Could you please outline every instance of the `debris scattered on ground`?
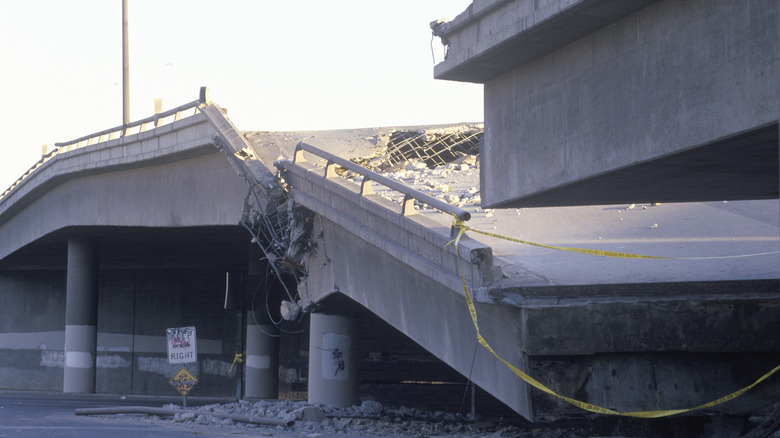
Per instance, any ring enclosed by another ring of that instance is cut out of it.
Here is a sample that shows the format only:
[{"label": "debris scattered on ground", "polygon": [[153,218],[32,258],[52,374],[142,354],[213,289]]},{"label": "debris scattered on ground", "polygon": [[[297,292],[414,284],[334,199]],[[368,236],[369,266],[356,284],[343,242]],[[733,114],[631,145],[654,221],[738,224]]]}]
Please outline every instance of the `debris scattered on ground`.
[{"label": "debris scattered on ground", "polygon": [[[532,434],[531,429],[524,427],[518,419],[511,420],[476,418],[469,418],[439,411],[432,412],[406,407],[388,408],[375,401],[364,401],[361,405],[344,408],[330,405],[312,404],[302,401],[283,400],[275,401],[242,401],[232,403],[214,404],[192,408],[183,408],[172,404],[166,405],[158,411],[173,413],[162,415],[149,414],[146,418],[135,415],[122,417],[122,421],[153,422],[169,422],[194,428],[203,433],[215,433],[222,432],[239,433],[243,430],[250,435],[300,437],[338,436],[355,437],[373,436],[414,437],[456,436],[465,438],[488,437],[532,437],[551,438],[559,435]],[[263,418],[289,423],[289,426],[275,426],[234,421],[229,418]]]},{"label": "debris scattered on ground", "polygon": [[[149,408],[147,415],[117,415],[101,416],[104,420],[142,423],[150,422],[191,429],[192,433],[213,436],[226,434],[256,436],[297,437],[313,438],[338,436],[347,438],[392,436],[400,438],[423,437],[497,438],[502,437],[528,438],[690,436],[696,437],[715,436],[741,436],[755,438],[775,437],[780,430],[780,403],[770,404],[765,411],[757,413],[748,420],[717,416],[683,417],[653,421],[641,420],[622,420],[604,416],[586,417],[546,423],[530,423],[519,417],[508,419],[502,418],[468,417],[440,411],[429,411],[406,407],[390,408],[370,399],[360,405],[347,408],[289,400],[243,401],[186,408],[171,404],[158,408]],[[230,419],[261,418],[278,421],[279,425],[257,424]],[[692,435],[678,433],[687,427],[698,431]],[[166,412],[158,416],[155,411]]]},{"label": "debris scattered on ground", "polygon": [[[375,401],[364,401],[361,405],[347,408],[289,400],[255,401],[242,401],[233,403],[214,404],[192,408],[184,408],[170,404],[161,408],[151,408],[148,416],[128,415],[113,418],[125,421],[148,422],[168,422],[191,427],[202,433],[243,433],[266,436],[298,436],[303,437],[336,436],[356,437],[371,436],[418,437],[422,436],[495,437],[505,436],[520,437],[553,437],[558,435],[532,435],[530,429],[526,430],[518,425],[518,420],[512,421],[478,418],[467,418],[439,411],[431,412],[405,407],[390,409]],[[289,426],[256,424],[231,420],[230,418],[264,418],[290,424]],[[154,409],[166,414],[156,415]]]}]

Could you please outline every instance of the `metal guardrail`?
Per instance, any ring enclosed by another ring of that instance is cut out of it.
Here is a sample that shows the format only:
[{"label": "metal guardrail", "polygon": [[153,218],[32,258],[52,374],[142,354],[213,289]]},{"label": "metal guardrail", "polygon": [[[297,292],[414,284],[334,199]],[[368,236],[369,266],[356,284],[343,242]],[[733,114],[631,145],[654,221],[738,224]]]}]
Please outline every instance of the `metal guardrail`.
[{"label": "metal guardrail", "polygon": [[[152,128],[164,125],[168,122],[172,123],[181,119],[184,112],[193,109],[195,114],[197,114],[199,106],[210,101],[208,87],[201,87],[198,99],[193,101],[143,119],[87,135],[67,142],[55,143],[55,149],[45,155],[0,195],[0,201],[38,168],[61,152],[65,152],[87,146],[99,144],[103,142],[143,132],[148,129],[148,125],[153,124]],[[170,116],[173,116],[173,120],[167,121]]]},{"label": "metal guardrail", "polygon": [[54,157],[59,152],[55,149],[44,156],[39,160],[31,167],[21,176],[4,191],[0,195],[0,202],[9,193],[15,188],[26,178],[34,171],[43,164],[50,159]]},{"label": "metal guardrail", "polygon": [[375,182],[398,192],[404,194],[401,213],[405,215],[415,214],[414,205],[415,200],[428,205],[438,210],[455,216],[464,221],[468,221],[471,217],[469,212],[428,195],[369,170],[357,164],[327,152],[303,142],[299,142],[296,147],[292,163],[298,164],[306,161],[303,155],[304,150],[328,161],[325,167],[325,178],[336,177],[335,165],[340,166],[363,176],[360,191],[362,196],[374,194],[371,184]]},{"label": "metal guardrail", "polygon": [[[179,106],[173,109],[133,122],[87,135],[68,142],[55,143],[56,148],[65,148],[65,151],[72,149],[74,144],[77,148],[99,143],[121,137],[146,131],[149,124],[153,124],[153,128],[163,125],[164,120],[171,116],[175,116],[171,122],[178,121],[184,112],[191,109],[195,109],[196,114],[198,111],[198,106],[210,101],[209,93],[207,87],[201,87],[199,99],[193,101]],[[132,131],[136,128],[138,128],[137,132]],[[85,141],[86,145],[82,145]]]}]

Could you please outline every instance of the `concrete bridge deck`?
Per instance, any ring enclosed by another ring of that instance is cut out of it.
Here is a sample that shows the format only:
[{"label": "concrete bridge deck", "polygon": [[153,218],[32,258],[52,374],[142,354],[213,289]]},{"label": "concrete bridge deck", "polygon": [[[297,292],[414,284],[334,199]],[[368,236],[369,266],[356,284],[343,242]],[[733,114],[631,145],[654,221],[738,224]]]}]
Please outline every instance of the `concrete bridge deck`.
[{"label": "concrete bridge deck", "polygon": [[[738,389],[773,367],[780,342],[770,334],[780,331],[780,294],[778,290],[778,202],[661,205],[627,210],[627,206],[487,212],[472,205],[469,226],[542,243],[676,257],[721,256],[768,253],[762,256],[707,260],[628,260],[593,258],[497,241],[468,232],[457,255],[450,242],[452,217],[441,213],[402,214],[399,204],[360,190],[360,186],[325,171],[313,157],[306,162],[278,161],[293,203],[315,214],[305,235],[310,247],[302,259],[307,273],[297,292],[303,306],[338,313],[345,297],[385,321],[524,417],[534,420],[582,412],[532,389],[476,344],[475,332],[462,292],[460,268],[476,298],[482,333],[501,356],[562,394],[622,411],[696,406]],[[249,143],[216,105],[200,101],[198,113],[165,126],[62,153],[30,174],[0,201],[0,275],[6,311],[23,312],[32,299],[47,318],[2,325],[1,348],[14,353],[38,384],[59,387],[55,352],[67,349],[67,331],[64,270],[72,270],[66,249],[80,235],[102,240],[96,323],[99,391],[145,391],[165,368],[152,329],[186,324],[189,318],[205,319],[203,373],[227,369],[235,347],[233,317],[222,314],[224,272],[237,269],[248,256],[249,236],[237,225],[245,220],[247,190],[273,186],[274,161],[296,137],[291,134],[255,135]],[[747,413],[777,393],[777,378],[719,409]],[[373,146],[363,134],[348,145],[348,152],[311,137],[304,140],[340,156]],[[27,344],[45,333],[50,340],[46,351]],[[5,363],[3,382],[12,382],[16,367]],[[208,388],[222,392],[228,383],[222,375]],[[122,308],[135,308],[130,317]],[[159,310],[174,307],[170,315]]]}]

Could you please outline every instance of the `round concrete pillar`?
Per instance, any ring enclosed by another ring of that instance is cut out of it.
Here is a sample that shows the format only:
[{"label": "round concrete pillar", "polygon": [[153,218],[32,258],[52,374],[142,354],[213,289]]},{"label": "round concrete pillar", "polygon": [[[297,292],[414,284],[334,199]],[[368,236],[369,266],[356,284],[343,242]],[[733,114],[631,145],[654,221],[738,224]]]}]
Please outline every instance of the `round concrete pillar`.
[{"label": "round concrete pillar", "polygon": [[318,313],[312,313],[310,327],[308,397],[310,403],[322,403],[346,407],[358,404],[359,376],[359,357],[360,357],[357,320],[342,316],[329,315]]},{"label": "round concrete pillar", "polygon": [[245,391],[244,398],[265,399],[278,399],[279,337],[277,328],[271,324],[265,325],[258,325],[249,317],[246,329]]},{"label": "round concrete pillar", "polygon": [[70,238],[68,242],[66,293],[65,361],[63,391],[70,393],[95,393],[95,378],[97,338],[98,292],[99,255],[97,241],[84,238]]}]

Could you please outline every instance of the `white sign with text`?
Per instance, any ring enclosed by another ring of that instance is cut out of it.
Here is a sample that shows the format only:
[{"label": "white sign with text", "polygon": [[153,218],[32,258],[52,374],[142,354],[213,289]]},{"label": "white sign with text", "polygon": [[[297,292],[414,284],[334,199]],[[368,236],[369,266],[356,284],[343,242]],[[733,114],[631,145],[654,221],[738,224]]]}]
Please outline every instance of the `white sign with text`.
[{"label": "white sign with text", "polygon": [[193,325],[189,327],[171,328],[166,329],[167,339],[168,363],[172,364],[177,363],[188,363],[197,361],[197,352],[196,329]]}]

